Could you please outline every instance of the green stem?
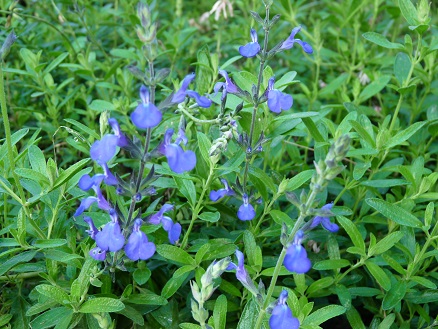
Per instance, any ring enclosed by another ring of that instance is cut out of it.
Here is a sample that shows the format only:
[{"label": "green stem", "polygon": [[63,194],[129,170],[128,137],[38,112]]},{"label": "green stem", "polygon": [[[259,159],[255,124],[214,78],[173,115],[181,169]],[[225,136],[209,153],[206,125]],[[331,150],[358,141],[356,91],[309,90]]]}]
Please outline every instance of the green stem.
[{"label": "green stem", "polygon": [[220,119],[202,120],[195,117],[184,108],[182,104],[181,106],[178,107],[178,110],[188,117],[193,121],[197,123],[204,124],[213,124],[220,123]]},{"label": "green stem", "polygon": [[203,208],[204,200],[205,193],[209,187],[214,176],[214,172],[215,166],[212,162],[210,165],[210,170],[209,175],[206,182],[203,187],[202,192],[194,209],[192,213],[192,217],[188,228],[181,243],[181,249],[185,249],[188,243],[189,236],[200,211]]}]

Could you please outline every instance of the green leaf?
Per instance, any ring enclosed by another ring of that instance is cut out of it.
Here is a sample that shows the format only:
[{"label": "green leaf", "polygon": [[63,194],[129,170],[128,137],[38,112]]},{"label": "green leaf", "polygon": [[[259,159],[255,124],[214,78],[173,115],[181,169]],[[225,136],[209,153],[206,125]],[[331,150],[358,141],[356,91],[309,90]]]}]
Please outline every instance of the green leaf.
[{"label": "green leaf", "polygon": [[101,100],[93,100],[91,104],[89,105],[89,109],[101,113],[105,111],[110,111],[110,112],[115,110],[115,108],[113,104],[107,101]]},{"label": "green leaf", "polygon": [[334,94],[334,92],[338,89],[346,82],[349,77],[349,75],[348,73],[344,73],[332,81],[325,87],[323,88],[319,94],[321,96],[335,95]]},{"label": "green leaf", "polygon": [[385,48],[392,49],[401,49],[399,50],[405,49],[403,45],[399,43],[395,43],[391,42],[384,36],[378,33],[374,32],[367,32],[362,35],[366,40],[367,40]]},{"label": "green leaf", "polygon": [[355,247],[361,252],[361,255],[365,255],[365,243],[359,231],[352,221],[343,216],[336,216],[337,220],[345,230],[346,231]]},{"label": "green leaf", "polygon": [[380,324],[377,329],[390,329],[395,320],[395,314],[393,313],[388,315],[384,318],[384,319]]},{"label": "green leaf", "polygon": [[5,261],[3,259],[3,263],[0,266],[0,275],[3,275],[8,271],[18,264],[22,263],[26,263],[33,259],[37,252],[36,250],[31,250],[29,251],[23,252]]},{"label": "green leaf", "polygon": [[351,120],[349,123],[351,124],[351,125],[356,131],[364,141],[365,141],[374,149],[376,148],[376,144],[375,140],[359,122]]},{"label": "green leaf", "polygon": [[334,281],[333,277],[329,276],[326,276],[312,283],[307,290],[306,294],[310,296],[318,296],[321,291],[322,290],[329,287],[333,285]]},{"label": "green leaf", "polygon": [[127,298],[124,301],[128,303],[142,305],[165,305],[167,304],[167,300],[161,296],[157,295],[154,293],[147,290],[143,290],[142,289],[141,294],[132,294]]},{"label": "green leaf", "polygon": [[271,177],[266,174],[263,170],[257,167],[251,166],[249,169],[249,174],[251,178],[251,183],[252,181],[265,200],[269,199],[268,192],[262,193],[263,189],[265,192],[268,187],[274,194],[277,190],[277,188],[273,181]]},{"label": "green leaf", "polygon": [[387,291],[391,288],[391,282],[389,278],[382,268],[373,262],[369,260],[368,259],[365,263],[366,268],[368,269],[371,274],[382,288]]},{"label": "green leaf", "polygon": [[138,57],[135,51],[127,49],[111,49],[110,53],[112,56],[121,58],[128,59],[134,61],[138,61]]},{"label": "green leaf", "polygon": [[67,244],[67,240],[63,239],[37,239],[32,245],[37,248],[43,249],[50,248],[54,248],[59,247],[63,245]]},{"label": "green leaf", "polygon": [[42,174],[35,170],[26,168],[15,168],[15,173],[19,176],[39,183],[43,185],[49,185],[49,179],[43,174]]},{"label": "green leaf", "polygon": [[129,305],[125,305],[125,307],[123,310],[116,312],[126,317],[133,321],[134,323],[139,325],[142,326],[144,325],[144,319],[141,313],[131,306]]},{"label": "green leaf", "polygon": [[60,319],[68,318],[71,320],[73,314],[73,310],[65,307],[59,307],[50,310],[44,313],[37,317],[30,323],[30,327],[34,329],[39,329],[50,328],[56,325],[60,322]]},{"label": "green leaf", "polygon": [[215,300],[215,305],[213,310],[214,326],[215,329],[225,329],[226,327],[227,311],[227,299],[225,295],[221,295]]},{"label": "green leaf", "polygon": [[289,71],[280,78],[279,80],[275,82],[275,86],[274,84],[275,89],[281,90],[281,91],[285,89],[285,87],[296,82],[297,81],[293,79],[296,77],[297,73],[296,71]]},{"label": "green leaf", "polygon": [[215,222],[219,221],[220,217],[220,213],[218,212],[203,212],[198,216],[201,220],[209,222]]},{"label": "green leaf", "polygon": [[137,268],[133,273],[133,277],[137,284],[142,285],[146,283],[149,279],[151,275],[151,271],[147,268]]},{"label": "green leaf", "polygon": [[[161,292],[162,297],[167,299],[173,296],[181,286],[187,278],[189,276],[190,272],[186,272],[184,273],[176,275],[178,276],[173,275],[166,283],[163,288]],[[190,271],[192,271],[196,268],[190,265]]]},{"label": "green leaf", "polygon": [[374,81],[372,82],[363,89],[358,98],[359,102],[361,103],[375,95],[381,91],[389,82],[392,76],[388,75],[382,75],[382,76],[378,78]]},{"label": "green leaf", "polygon": [[371,199],[366,199],[366,203],[372,207],[386,217],[401,225],[412,227],[420,228],[422,226],[422,222],[409,212],[398,206],[382,200],[374,198],[369,198]]},{"label": "green leaf", "polygon": [[330,319],[345,313],[346,312],[346,308],[342,306],[338,305],[328,305],[317,310],[305,318],[302,324],[305,325],[314,326],[319,325],[325,322]]},{"label": "green leaf", "polygon": [[302,186],[304,184],[311,179],[315,172],[315,170],[308,170],[301,172],[296,175],[290,179],[289,179],[287,184],[286,191],[290,192],[295,190]]},{"label": "green leaf", "polygon": [[[12,145],[13,146],[21,140],[29,131],[28,127],[24,129],[21,129],[14,133],[13,133],[11,137]],[[3,144],[0,148],[0,161],[8,154],[7,151],[7,143],[3,143]]]},{"label": "green leaf", "polygon": [[91,129],[87,126],[75,120],[71,119],[65,119],[63,120],[71,124],[77,128],[81,131],[84,132],[98,140],[100,139],[100,136],[95,130]]},{"label": "green leaf", "polygon": [[411,125],[407,128],[398,133],[394,136],[389,139],[387,144],[385,146],[386,149],[389,149],[402,143],[407,140],[412,136],[426,124],[428,122],[422,121],[424,122],[417,122]]},{"label": "green leaf", "polygon": [[[252,297],[246,305],[240,317],[239,322],[237,326],[237,329],[252,329],[255,327],[257,316],[259,312],[257,305],[257,304],[254,299]],[[265,319],[267,318],[265,315]]]},{"label": "green leaf", "polygon": [[417,11],[411,0],[399,0],[399,4],[402,15],[404,16],[406,20],[410,25],[415,26],[420,25],[421,22],[418,20],[418,16]]},{"label": "green leaf", "polygon": [[285,213],[279,210],[273,210],[269,212],[269,213],[275,222],[280,225],[283,225],[283,223],[287,224],[287,225],[292,227],[294,223],[294,221]]},{"label": "green leaf", "polygon": [[394,74],[399,83],[400,86],[404,86],[404,84],[408,77],[411,69],[411,65],[412,65],[409,57],[406,53],[402,52],[399,52],[396,56],[394,64]]},{"label": "green leaf", "polygon": [[210,165],[211,161],[211,157],[210,157],[209,153],[211,146],[211,142],[206,135],[201,132],[197,132],[197,139],[201,155],[205,161],[206,163]]},{"label": "green leaf", "polygon": [[194,259],[185,251],[177,247],[170,245],[158,245],[157,248],[157,253],[163,257],[174,262],[178,264],[192,265],[196,265],[196,263]]},{"label": "green leaf", "polygon": [[56,180],[52,189],[53,190],[65,183],[69,180],[77,173],[88,163],[90,159],[86,158],[88,159],[83,159],[71,166],[67,169],[61,172],[57,179]]},{"label": "green leaf", "polygon": [[351,328],[358,329],[366,329],[365,325],[364,324],[358,311],[352,306],[351,308],[347,310],[346,314],[348,321],[350,324]]},{"label": "green leaf", "polygon": [[72,299],[78,302],[81,296],[85,295],[89,288],[91,274],[96,263],[96,261],[89,256],[85,261],[81,268],[79,275],[73,282],[71,288],[71,293]]},{"label": "green leaf", "polygon": [[[181,329],[201,329],[201,326],[196,324],[188,323],[183,323],[179,324],[179,326]],[[240,56],[237,57],[241,58]]]},{"label": "green leaf", "polygon": [[0,327],[4,326],[9,323],[13,316],[12,314],[6,314],[4,315],[0,315]]},{"label": "green leaf", "polygon": [[369,257],[383,253],[393,247],[404,235],[404,233],[397,231],[398,232],[393,232],[381,240],[376,244],[369,248],[368,253],[368,257]]},{"label": "green leaf", "polygon": [[35,289],[42,295],[48,297],[53,300],[60,304],[68,304],[70,301],[69,295],[61,288],[54,286],[46,284],[40,284],[42,285],[38,285]]},{"label": "green leaf", "polygon": [[430,289],[436,290],[437,289],[437,285],[431,281],[423,277],[416,276],[412,276],[410,279],[410,280],[419,284]]},{"label": "green leaf", "polygon": [[389,291],[384,297],[382,304],[382,309],[385,310],[389,310],[393,308],[402,300],[406,293],[407,289],[407,285],[406,281],[399,281],[393,285]]},{"label": "green leaf", "polygon": [[42,74],[44,76],[50,72],[60,64],[69,54],[70,53],[62,53],[54,60],[50,62],[50,63],[45,69]]},{"label": "green leaf", "polygon": [[45,177],[46,175],[46,163],[44,155],[42,151],[37,146],[33,145],[31,145],[28,150],[28,154],[30,163],[33,170],[37,171]]},{"label": "green leaf", "polygon": [[366,186],[377,188],[387,188],[397,186],[406,185],[410,184],[410,183],[403,179],[383,179],[379,180],[362,181],[359,185]]},{"label": "green leaf", "polygon": [[368,169],[371,167],[371,163],[369,162],[364,162],[366,163],[361,162],[357,162],[353,170],[353,178],[356,180],[360,180]]},{"label": "green leaf", "polygon": [[250,231],[246,230],[245,230],[243,234],[243,238],[245,249],[245,254],[247,255],[248,263],[248,264],[253,265],[251,266],[256,265],[256,261],[257,255],[256,257],[257,249],[257,245],[255,239],[253,235]]},{"label": "green leaf", "polygon": [[174,176],[174,180],[177,186],[178,186],[178,190],[188,201],[193,208],[196,202],[196,191],[194,183],[191,180],[178,177]]},{"label": "green leaf", "polygon": [[302,120],[305,125],[309,131],[310,134],[316,142],[321,142],[321,143],[325,142],[325,140],[319,131],[319,130],[312,119],[307,117],[306,118],[302,118]]},{"label": "green leaf", "polygon": [[350,262],[348,260],[344,259],[331,259],[327,260],[319,261],[312,266],[313,269],[318,270],[331,270],[345,267],[350,266]]},{"label": "green leaf", "polygon": [[90,313],[111,312],[117,312],[123,310],[125,306],[120,300],[106,297],[98,297],[96,298],[90,299],[85,302],[81,306],[79,310],[80,313]]}]

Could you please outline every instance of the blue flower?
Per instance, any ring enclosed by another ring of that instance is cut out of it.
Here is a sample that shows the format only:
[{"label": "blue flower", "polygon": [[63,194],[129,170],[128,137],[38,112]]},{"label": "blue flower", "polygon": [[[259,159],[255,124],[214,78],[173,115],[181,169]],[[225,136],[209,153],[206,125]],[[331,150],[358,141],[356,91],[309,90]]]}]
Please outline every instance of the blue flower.
[{"label": "blue flower", "polygon": [[76,217],[82,214],[86,210],[95,202],[97,202],[98,207],[103,210],[107,211],[111,209],[111,205],[109,203],[104,197],[101,191],[100,186],[103,179],[104,181],[105,176],[101,174],[96,175],[91,178],[88,174],[82,176],[78,183],[78,185],[82,190],[87,191],[92,188],[96,192],[97,197],[90,196],[82,200],[80,205],[76,211],[74,215]]},{"label": "blue flower", "polygon": [[163,143],[159,147],[159,152],[167,157],[169,168],[176,173],[181,173],[192,170],[196,165],[196,156],[194,152],[189,150],[185,151],[179,145],[182,139],[179,137],[175,143],[171,143],[171,138],[173,134],[174,130],[171,128],[166,131]]},{"label": "blue flower", "polygon": [[99,232],[94,223],[91,217],[87,216],[84,216],[84,220],[89,226],[89,230],[86,230],[87,234],[94,240],[95,240],[95,235]]},{"label": "blue flower", "polygon": [[[328,216],[315,216],[311,222],[310,227],[310,229],[314,228],[320,224],[327,230],[333,233],[335,233],[339,230],[339,226],[336,224],[331,222]],[[329,211],[333,208],[333,203],[329,203],[320,208],[325,211]]]},{"label": "blue flower", "polygon": [[230,188],[228,183],[227,180],[223,179],[221,179],[222,184],[223,182],[224,188],[216,191],[217,190],[213,190],[211,191],[209,196],[211,201],[217,201],[227,195],[230,196],[235,195],[235,192]]},{"label": "blue flower", "polygon": [[303,49],[306,53],[311,54],[313,53],[313,50],[311,46],[307,43],[299,39],[295,39],[295,35],[301,30],[301,26],[298,26],[293,29],[289,37],[283,42],[281,47],[280,50],[284,50],[289,49],[293,47],[295,43],[299,44]]},{"label": "blue flower", "polygon": [[106,251],[105,251],[98,247],[94,247],[96,248],[91,249],[89,253],[90,256],[96,260],[100,261],[104,261],[106,257]]},{"label": "blue flower", "polygon": [[157,213],[151,216],[148,220],[149,223],[156,225],[162,224],[165,231],[168,232],[168,237],[171,244],[175,244],[176,241],[178,241],[182,230],[180,223],[173,223],[172,219],[168,216],[164,216],[164,212],[165,213],[173,209],[173,205],[165,204]]},{"label": "blue flower", "polygon": [[270,318],[269,323],[271,329],[297,329],[300,327],[300,323],[298,319],[293,316],[291,311],[287,305],[288,292],[285,290],[283,290],[280,295],[276,305],[273,310]]},{"label": "blue flower", "polygon": [[288,247],[284,261],[284,265],[287,270],[300,274],[306,273],[310,270],[311,266],[311,261],[308,259],[306,250],[301,244],[304,234],[300,229],[295,235],[293,243]]},{"label": "blue flower", "polygon": [[117,146],[119,138],[115,135],[111,134],[107,134],[102,137],[102,140],[98,140],[93,143],[90,149],[90,154],[91,158],[99,164],[107,163],[114,157],[117,152]]},{"label": "blue flower", "polygon": [[114,135],[118,138],[117,145],[118,146],[122,148],[123,147],[125,147],[129,145],[128,138],[122,133],[119,125],[117,120],[115,118],[111,118],[107,120],[109,124],[112,128],[114,132]]},{"label": "blue flower", "polygon": [[279,113],[283,110],[288,110],[292,107],[293,103],[293,98],[289,95],[282,92],[274,88],[275,81],[275,77],[271,77],[268,82],[268,87],[266,93],[268,99],[267,103],[268,107],[272,112]]},{"label": "blue flower", "polygon": [[260,46],[258,42],[257,33],[255,29],[251,29],[250,33],[251,35],[252,42],[249,43],[244,46],[239,47],[239,53],[243,56],[249,58],[256,56],[259,52],[260,50]]},{"label": "blue flower", "polygon": [[128,239],[128,241],[124,248],[125,253],[128,258],[134,261],[141,260],[146,260],[153,256],[155,252],[156,248],[154,242],[149,242],[145,233],[140,230],[142,223],[141,219],[136,219],[134,223],[133,229],[131,234]]},{"label": "blue flower", "polygon": [[238,218],[243,221],[250,220],[251,220],[255,217],[256,213],[253,207],[249,202],[249,200],[247,194],[243,194],[243,203],[239,208],[238,212],[237,213]]},{"label": "blue flower", "polygon": [[196,91],[190,90],[188,90],[188,87],[195,77],[195,73],[191,73],[184,78],[182,84],[180,88],[173,96],[171,102],[176,104],[180,103],[184,101],[186,96],[195,99],[196,103],[201,107],[206,108],[210,107],[212,103],[211,100],[204,96],[199,95]]},{"label": "blue flower", "polygon": [[97,246],[101,249],[105,251],[109,251],[114,252],[118,251],[123,248],[124,242],[125,244],[125,239],[121,231],[120,224],[119,226],[117,215],[114,209],[111,209],[109,213],[110,213],[111,221],[104,226],[103,229],[96,234],[95,239]]},{"label": "blue flower", "polygon": [[238,261],[238,265],[231,263],[230,264],[227,268],[227,270],[236,270],[236,278],[241,282],[244,287],[248,289],[251,293],[257,296],[259,293],[252,280],[246,270],[244,266],[244,255],[241,251],[237,250],[235,252],[236,257]]},{"label": "blue flower", "polygon": [[215,94],[216,93],[222,89],[229,93],[234,94],[239,92],[239,89],[233,82],[229,77],[227,72],[224,70],[219,70],[219,74],[223,76],[225,79],[225,83],[221,82],[216,83],[214,87]]},{"label": "blue flower", "polygon": [[150,101],[149,91],[146,87],[142,85],[140,89],[140,97],[142,101],[132,113],[131,116],[131,120],[136,127],[140,129],[144,129],[151,128],[156,126],[160,123],[162,118],[162,114],[160,110],[152,103]]}]

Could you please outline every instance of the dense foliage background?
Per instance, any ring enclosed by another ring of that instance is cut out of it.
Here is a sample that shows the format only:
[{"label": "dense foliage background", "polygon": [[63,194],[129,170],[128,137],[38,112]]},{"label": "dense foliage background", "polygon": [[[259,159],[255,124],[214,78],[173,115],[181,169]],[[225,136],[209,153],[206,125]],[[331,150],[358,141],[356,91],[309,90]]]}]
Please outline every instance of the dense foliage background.
[{"label": "dense foliage background", "polygon": [[[154,257],[146,261],[129,262],[111,272],[87,256],[94,243],[85,232],[87,226],[81,217],[73,217],[81,199],[89,194],[76,187],[81,176],[99,168],[89,160],[89,147],[107,132],[107,117],[116,117],[125,133],[143,138],[128,117],[139,101],[138,93],[147,65],[135,28],[139,23],[136,1],[0,1],[0,40],[4,40],[13,27],[18,38],[2,65],[5,96],[1,106],[7,108],[13,149],[8,149],[5,120],[0,126],[0,328],[186,328],[198,328],[192,318],[190,279],[199,283],[211,261],[233,255],[237,247],[245,252],[246,268],[253,280],[268,287],[282,246],[279,239],[283,222],[291,230],[300,210],[288,201],[283,193],[309,194],[309,183],[315,172],[314,161],[324,159],[332,142],[345,133],[351,137],[350,149],[344,161],[345,169],[317,196],[318,208],[333,201],[334,220],[342,228],[335,234],[319,228],[308,233],[305,246],[314,267],[306,274],[293,274],[282,267],[273,296],[278,297],[283,287],[289,289],[289,306],[304,328],[431,328],[438,325],[438,217],[436,211],[438,196],[438,125],[437,4],[421,0],[414,14],[410,0],[274,1],[270,15],[282,15],[268,41],[274,45],[288,37],[292,28],[302,25],[299,37],[313,46],[313,55],[305,54],[298,46],[269,60],[264,84],[274,71],[277,80],[287,75],[284,91],[294,96],[293,108],[276,116],[262,105],[255,132],[263,131],[269,140],[251,166],[248,179],[261,198],[254,221],[242,222],[235,215],[240,201],[213,202],[208,199],[209,192],[221,188],[219,177],[233,181],[242,173],[245,154],[236,142],[231,140],[213,168],[206,151],[219,136],[219,125],[198,123],[187,116],[188,146],[198,154],[196,169],[182,175],[172,173],[160,158],[154,168],[161,176],[154,184],[157,194],[142,201],[143,215],[151,214],[167,201],[175,205],[170,217],[181,224],[184,233],[195,219],[188,243],[170,246],[165,231],[154,226],[142,227],[158,248]],[[158,22],[156,69],[169,68],[169,76],[156,88],[156,104],[164,101],[186,75],[196,71],[196,91],[212,95],[219,67],[227,70],[241,87],[251,90],[251,79],[258,75],[258,60],[241,58],[237,48],[249,42],[249,31],[252,26],[264,35],[249,11],[265,14],[264,4],[257,0],[232,1],[220,11],[209,13],[215,2],[175,0],[150,2],[153,19]],[[225,272],[216,284],[218,288],[205,307],[211,314],[210,326],[218,328],[253,328],[258,309],[251,294],[244,289],[232,272]],[[167,127],[177,127],[180,117],[175,107],[166,111],[162,122],[155,130],[151,144],[157,147]],[[137,163],[123,151],[113,160],[126,180]],[[219,96],[211,98],[218,103],[208,109],[197,108],[191,115],[200,120],[212,120],[219,114]],[[245,102],[239,121],[239,130],[249,132],[252,108]],[[93,207],[89,214],[99,227],[107,222],[107,215]],[[93,303],[93,297],[115,300],[114,304]],[[115,192],[109,188],[105,192],[114,197]],[[232,110],[237,102],[227,104]]]}]

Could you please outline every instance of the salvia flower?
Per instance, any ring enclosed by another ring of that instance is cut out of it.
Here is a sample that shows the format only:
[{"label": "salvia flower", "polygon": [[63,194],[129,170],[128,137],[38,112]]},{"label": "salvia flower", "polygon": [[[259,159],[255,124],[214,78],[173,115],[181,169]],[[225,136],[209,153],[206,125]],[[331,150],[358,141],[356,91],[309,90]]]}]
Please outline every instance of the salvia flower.
[{"label": "salvia flower", "polygon": [[109,203],[105,198],[102,193],[100,189],[100,184],[104,177],[104,175],[96,175],[92,178],[88,175],[83,175],[79,181],[78,185],[82,190],[86,191],[92,188],[96,193],[97,197],[91,196],[83,199],[80,204],[74,215],[76,217],[82,214],[86,210],[88,210],[91,205],[96,202],[99,208],[103,210],[108,211],[111,209],[111,205]]},{"label": "salvia flower", "polygon": [[128,239],[128,241],[124,248],[125,253],[128,258],[134,261],[141,260],[146,260],[153,256],[155,252],[156,248],[154,242],[149,242],[145,233],[140,230],[142,223],[142,219],[136,219],[134,223],[133,229],[131,234]]},{"label": "salvia flower", "polygon": [[239,208],[237,214],[238,218],[243,221],[250,220],[251,220],[255,217],[256,213],[254,207],[249,203],[249,199],[247,194],[243,194],[243,203]]},{"label": "salvia flower", "polygon": [[103,250],[106,251],[116,252],[122,249],[125,243],[125,239],[121,231],[120,225],[118,222],[118,218],[115,210],[111,208],[110,212],[111,221],[104,226],[101,231],[98,232],[95,236],[95,240],[98,247]]},{"label": "salvia flower", "polygon": [[306,53],[311,54],[313,53],[313,50],[311,46],[307,43],[299,39],[295,39],[295,35],[301,30],[301,26],[298,26],[293,29],[289,37],[283,42],[281,47],[280,50],[284,50],[289,49],[293,47],[295,43],[299,44],[303,49]]},{"label": "salvia flower", "polygon": [[167,157],[169,168],[176,173],[181,173],[192,170],[196,165],[196,156],[194,152],[190,150],[184,151],[179,144],[184,139],[178,138],[175,143],[171,143],[171,140],[174,130],[171,128],[165,132],[164,140],[159,147],[159,152]]},{"label": "salvia flower", "polygon": [[181,233],[181,225],[178,223],[173,223],[172,219],[168,216],[164,216],[164,212],[165,213],[173,209],[173,205],[165,204],[157,213],[149,217],[148,222],[152,224],[157,225],[162,224],[165,231],[168,232],[168,237],[171,244],[175,244],[176,241],[178,241]]},{"label": "salvia flower", "polygon": [[283,290],[280,295],[276,305],[273,310],[270,318],[269,323],[271,329],[297,329],[300,327],[300,323],[298,319],[293,316],[292,312],[288,306],[287,303],[288,294],[287,290]]},{"label": "salvia flower", "polygon": [[100,247],[96,247],[92,249],[91,249],[89,253],[90,256],[96,260],[100,261],[104,261],[106,257],[106,251],[101,249]]},{"label": "salvia flower", "polygon": [[[336,224],[331,222],[328,216],[315,216],[311,222],[310,227],[311,229],[314,228],[320,224],[327,230],[333,233],[335,233],[339,230],[339,226]],[[333,203],[329,203],[320,208],[325,211],[329,211],[333,208]]]},{"label": "salvia flower", "polygon": [[244,266],[244,255],[241,251],[237,250],[235,252],[236,257],[238,261],[238,264],[230,263],[227,268],[227,270],[236,270],[236,278],[241,282],[244,287],[248,289],[251,293],[257,296],[259,293],[252,280],[249,275]]},{"label": "salvia flower", "polygon": [[272,112],[279,113],[283,110],[288,110],[292,107],[293,103],[293,99],[291,95],[286,94],[274,88],[275,81],[275,77],[271,77],[268,82],[268,87],[266,91],[268,109],[269,108]]},{"label": "salvia flower", "polygon": [[118,138],[117,145],[117,146],[121,147],[125,147],[129,145],[128,139],[121,131],[120,127],[117,120],[115,118],[111,118],[107,120],[109,124],[112,128],[114,132],[114,135]]},{"label": "salvia flower", "polygon": [[98,140],[93,143],[90,149],[90,154],[91,158],[99,164],[107,163],[114,157],[117,152],[117,147],[119,139],[116,135],[111,134],[107,134],[102,137],[102,140]]},{"label": "salvia flower", "polygon": [[190,90],[188,90],[188,87],[195,77],[195,73],[191,73],[184,78],[181,86],[179,90],[173,95],[172,99],[172,103],[180,103],[184,101],[186,96],[195,99],[196,103],[201,107],[206,108],[210,107],[212,103],[211,100],[204,96],[199,95],[196,91]]},{"label": "salvia flower", "polygon": [[221,179],[221,181],[225,188],[217,190],[218,191],[214,190],[211,191],[209,196],[211,201],[217,201],[222,198],[228,195],[228,196],[232,196],[236,194],[235,193],[230,187],[226,179]]},{"label": "salvia flower", "polygon": [[234,94],[239,93],[239,89],[229,77],[227,72],[224,70],[219,70],[219,74],[223,76],[225,78],[225,82],[219,82],[215,84],[214,89],[215,93],[219,92],[219,90],[223,89],[228,93]]},{"label": "salvia flower", "polygon": [[252,42],[249,43],[243,46],[239,47],[239,53],[243,56],[248,58],[255,57],[259,52],[261,48],[258,42],[257,33],[255,29],[251,29],[250,32]]},{"label": "salvia flower", "polygon": [[305,273],[309,271],[311,267],[311,263],[310,259],[308,259],[306,250],[301,244],[304,235],[303,231],[299,230],[295,235],[293,243],[288,247],[284,261],[284,265],[287,270],[300,274]]},{"label": "salvia flower", "polygon": [[95,235],[99,232],[94,223],[91,217],[87,216],[84,216],[84,220],[89,226],[89,230],[86,230],[87,234],[94,240],[95,240]]},{"label": "salvia flower", "polygon": [[142,85],[140,89],[140,94],[141,102],[131,114],[131,120],[136,127],[140,129],[144,129],[151,128],[156,126],[160,123],[162,118],[162,114],[160,110],[152,103],[150,103],[150,96],[148,88]]}]

